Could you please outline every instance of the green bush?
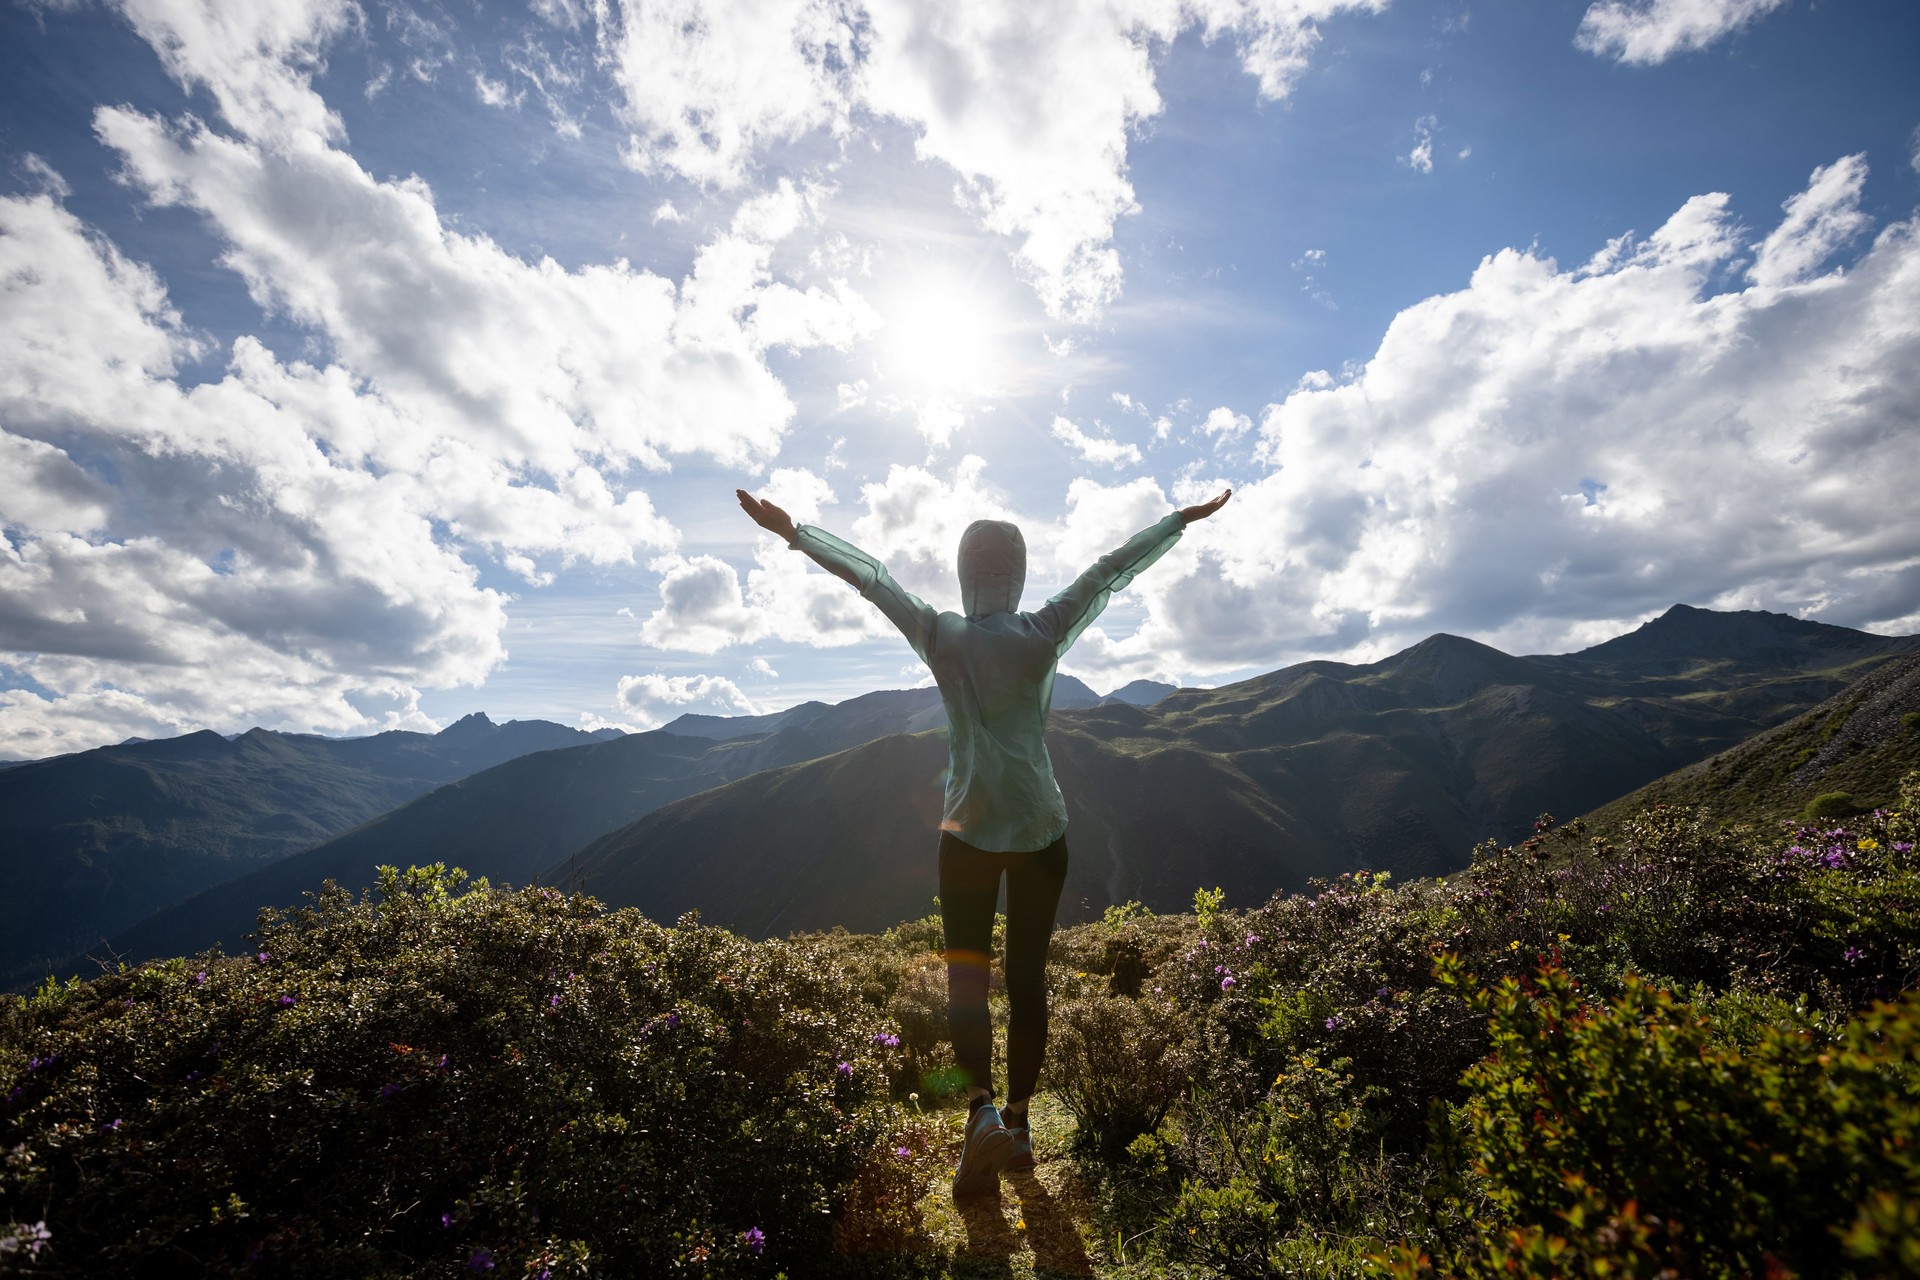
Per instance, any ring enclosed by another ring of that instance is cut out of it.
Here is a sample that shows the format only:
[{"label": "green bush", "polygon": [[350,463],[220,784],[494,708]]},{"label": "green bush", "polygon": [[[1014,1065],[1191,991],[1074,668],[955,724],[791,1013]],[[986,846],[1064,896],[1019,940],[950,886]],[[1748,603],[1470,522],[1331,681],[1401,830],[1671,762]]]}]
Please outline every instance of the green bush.
[{"label": "green bush", "polygon": [[1185,1090],[1191,1061],[1183,1024],[1170,1002],[1093,993],[1054,1004],[1045,1078],[1076,1119],[1081,1144],[1109,1158],[1117,1158],[1138,1136],[1153,1133]]},{"label": "green bush", "polygon": [[1802,813],[1805,821],[1820,821],[1848,817],[1858,812],[1853,795],[1847,792],[1821,793],[1809,801]]},{"label": "green bush", "polygon": [[[1762,1025],[1749,1045],[1728,1044],[1710,1003],[1693,1004],[1633,978],[1612,1001],[1594,1005],[1566,971],[1548,965],[1524,982],[1508,979],[1470,998],[1489,1020],[1493,1052],[1465,1077],[1472,1093],[1460,1112],[1466,1158],[1505,1221],[1453,1255],[1403,1247],[1395,1274],[1500,1275],[1846,1275],[1869,1262],[1911,1275],[1920,1261],[1920,1117],[1920,994],[1876,1006],[1832,1037],[1795,1018]],[[1458,989],[1477,986],[1451,956],[1441,962],[1442,979]]]},{"label": "green bush", "polygon": [[886,1099],[895,1032],[837,978],[782,944],[752,944],[689,920],[670,928],[547,890],[463,891],[460,873],[434,869],[384,874],[379,893],[359,902],[331,887],[301,912],[264,916],[257,954],[162,964],[37,997],[9,1027],[0,1062],[10,1099],[0,1115],[0,1222],[45,1223],[41,1265],[64,1274],[241,1273],[373,1276],[451,1274],[489,1268],[531,1274],[660,1274],[685,1266],[724,1276],[829,1271],[834,1216],[863,1161],[907,1121]]}]

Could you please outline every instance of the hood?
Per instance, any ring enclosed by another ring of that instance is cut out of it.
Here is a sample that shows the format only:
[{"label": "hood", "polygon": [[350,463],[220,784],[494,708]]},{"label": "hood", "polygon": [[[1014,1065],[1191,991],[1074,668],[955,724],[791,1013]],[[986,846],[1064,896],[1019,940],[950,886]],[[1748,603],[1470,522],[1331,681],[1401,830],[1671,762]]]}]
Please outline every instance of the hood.
[{"label": "hood", "polygon": [[967,527],[960,541],[957,565],[965,616],[974,617],[1017,610],[1026,575],[1026,549],[1023,537],[1016,525],[1006,521],[978,520]]}]

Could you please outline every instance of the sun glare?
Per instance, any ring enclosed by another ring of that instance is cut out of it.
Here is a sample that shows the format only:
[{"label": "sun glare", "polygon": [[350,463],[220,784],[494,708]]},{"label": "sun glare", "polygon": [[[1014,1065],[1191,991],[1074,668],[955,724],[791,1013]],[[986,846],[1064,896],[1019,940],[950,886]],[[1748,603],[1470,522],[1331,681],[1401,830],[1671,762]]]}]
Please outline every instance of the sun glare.
[{"label": "sun glare", "polygon": [[995,392],[1004,372],[1007,322],[997,308],[974,287],[956,277],[945,274],[921,276],[886,300],[880,309],[883,322],[877,350],[882,376],[907,396],[961,397]]}]

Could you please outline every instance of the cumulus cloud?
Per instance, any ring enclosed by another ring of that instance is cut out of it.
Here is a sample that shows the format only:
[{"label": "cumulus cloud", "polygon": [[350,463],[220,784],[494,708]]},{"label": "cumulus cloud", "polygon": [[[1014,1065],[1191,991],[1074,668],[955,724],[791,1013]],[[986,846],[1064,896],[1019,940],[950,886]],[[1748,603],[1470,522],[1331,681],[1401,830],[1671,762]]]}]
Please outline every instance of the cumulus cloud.
[{"label": "cumulus cloud", "polygon": [[709,675],[666,676],[659,673],[624,676],[617,682],[616,701],[618,710],[641,728],[653,728],[688,712],[723,715],[758,714],[758,708],[732,681],[724,677]]},{"label": "cumulus cloud", "polygon": [[1200,425],[1200,430],[1218,445],[1236,441],[1252,428],[1252,421],[1247,415],[1236,413],[1229,408],[1223,406],[1212,409]]},{"label": "cumulus cloud", "polygon": [[1801,280],[1868,228],[1872,220],[1857,207],[1868,169],[1864,152],[1814,170],[1808,187],[1782,204],[1787,217],[1760,243],[1754,246],[1756,257],[1747,274],[1757,284],[1768,288]]},{"label": "cumulus cloud", "polygon": [[1372,359],[1349,380],[1309,379],[1260,421],[1259,456],[1269,470],[1139,584],[1148,621],[1109,656],[1115,661],[1169,651],[1199,669],[1272,664],[1316,654],[1377,656],[1437,630],[1474,632],[1538,650],[1570,647],[1622,630],[1676,602],[1809,613],[1855,627],[1910,628],[1920,603],[1920,525],[1897,518],[1920,481],[1914,405],[1920,404],[1920,219],[1892,223],[1845,273],[1810,274],[1844,236],[1863,167],[1848,159],[1819,170],[1766,239],[1749,288],[1725,292],[1726,271],[1743,258],[1745,237],[1722,194],[1694,197],[1649,237],[1624,236],[1572,269],[1531,251],[1504,250],[1484,260],[1465,289],[1421,302],[1396,316]]},{"label": "cumulus cloud", "polygon": [[1784,5],[1787,0],[1600,0],[1588,8],[1574,37],[1577,48],[1601,56],[1612,56],[1622,63],[1647,65],[1660,63],[1677,53],[1697,51]]},{"label": "cumulus cloud", "polygon": [[643,171],[664,170],[723,188],[742,184],[757,153],[770,143],[791,141],[824,126],[838,133],[847,128],[857,37],[843,5],[819,0],[740,0],[724,4],[690,0],[626,0],[604,11],[601,41],[623,88],[622,115],[633,131],[628,158]]},{"label": "cumulus cloud", "polygon": [[573,269],[515,258],[483,235],[449,230],[419,180],[376,181],[342,149],[339,123],[310,85],[326,41],[361,19],[351,4],[229,6],[183,0],[125,0],[124,9],[180,81],[208,91],[232,132],[111,107],[96,113],[96,132],[121,156],[124,178],[151,201],[203,214],[255,301],[313,334],[317,363],[285,362],[250,335],[235,340],[214,380],[179,372],[212,354],[170,304],[163,281],[60,206],[61,184],[42,181],[43,195],[0,198],[0,510],[0,662],[28,686],[0,702],[0,753],[36,755],[180,727],[243,728],[253,723],[341,732],[419,723],[419,690],[480,682],[502,659],[508,596],[479,584],[488,560],[537,588],[575,559],[610,565],[673,546],[678,534],[626,475],[688,452],[754,466],[776,455],[794,409],[765,360],[771,349],[849,344],[874,324],[864,302],[831,278],[803,290],[773,277],[772,247],[814,216],[812,192],[785,184],[744,203],[678,282],[618,263]]},{"label": "cumulus cloud", "polygon": [[819,131],[845,136],[857,109],[901,121],[914,131],[917,155],[947,165],[964,179],[957,195],[988,229],[1017,239],[1014,257],[1052,316],[1087,321],[1118,293],[1122,268],[1110,244],[1116,220],[1136,207],[1126,172],[1129,132],[1162,109],[1151,52],[1188,29],[1233,41],[1264,98],[1284,98],[1305,68],[1322,20],[1347,11],[1378,11],[1387,0],[1119,0],[987,0],[961,5],[934,0],[761,0],[746,4],[685,0],[663,5],[624,0],[607,14],[601,38],[620,81],[634,164],[721,187],[741,184],[764,147]]},{"label": "cumulus cloud", "polygon": [[1141,463],[1142,455],[1137,446],[1103,437],[1090,436],[1068,419],[1057,415],[1052,419],[1051,430],[1052,437],[1074,451],[1086,462],[1118,468]]}]

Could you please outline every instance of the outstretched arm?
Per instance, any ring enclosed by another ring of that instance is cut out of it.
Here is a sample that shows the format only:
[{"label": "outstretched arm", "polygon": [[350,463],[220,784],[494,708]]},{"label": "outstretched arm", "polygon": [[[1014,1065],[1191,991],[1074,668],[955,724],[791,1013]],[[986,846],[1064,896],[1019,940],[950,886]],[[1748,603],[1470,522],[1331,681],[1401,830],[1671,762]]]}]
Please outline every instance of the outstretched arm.
[{"label": "outstretched arm", "polygon": [[1231,496],[1230,488],[1209,502],[1181,509],[1130,538],[1123,546],[1101,558],[1066,589],[1051,599],[1036,617],[1054,638],[1056,655],[1063,654],[1104,609],[1112,594],[1128,585],[1136,575],[1158,560],[1180,537],[1186,526],[1219,510]]},{"label": "outstretched arm", "polygon": [[879,561],[846,542],[811,525],[795,526],[789,514],[773,503],[755,498],[742,489],[735,492],[741,506],[757,524],[806,554],[827,571],[849,583],[895,624],[921,659],[929,662],[936,617],[934,610],[898,585]]}]

